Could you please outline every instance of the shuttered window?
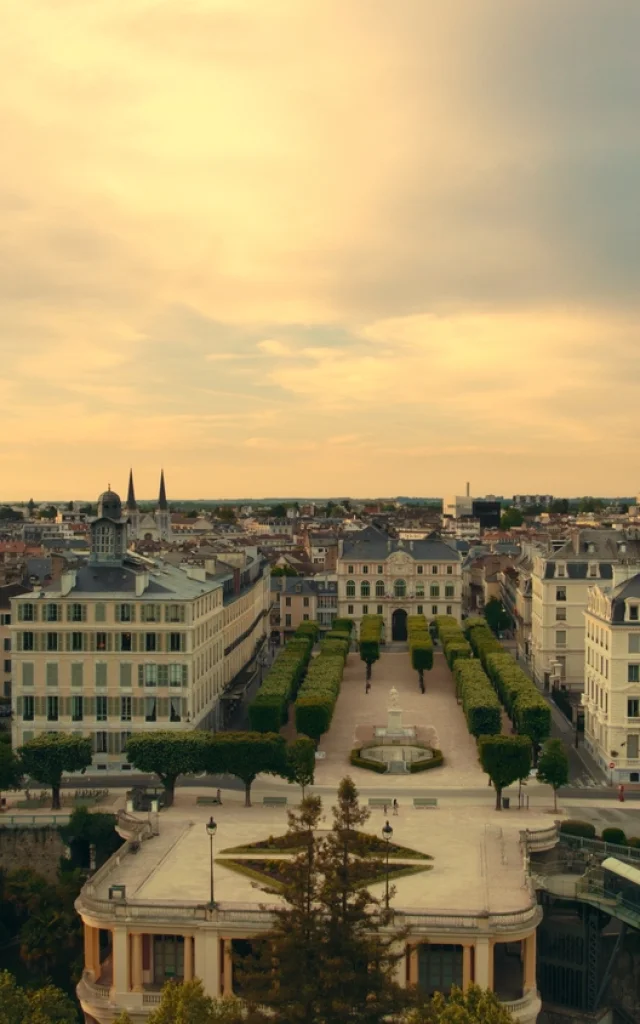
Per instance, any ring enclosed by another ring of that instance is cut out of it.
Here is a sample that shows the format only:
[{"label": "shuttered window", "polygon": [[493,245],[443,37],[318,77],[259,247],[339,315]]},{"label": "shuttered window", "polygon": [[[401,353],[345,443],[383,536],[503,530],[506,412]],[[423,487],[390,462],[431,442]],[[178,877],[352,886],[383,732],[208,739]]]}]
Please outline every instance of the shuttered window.
[{"label": "shuttered window", "polygon": [[48,662],[46,665],[46,686],[58,686],[58,663],[54,662]]},{"label": "shuttered window", "polygon": [[34,682],[34,664],[31,662],[22,662],[22,686],[33,686]]},{"label": "shuttered window", "polygon": [[106,622],[106,609],[104,603],[98,602],[100,603],[96,603],[94,611],[95,613],[95,622]]},{"label": "shuttered window", "polygon": [[107,687],[107,663],[101,662],[97,662],[95,666],[95,683],[96,687]]},{"label": "shuttered window", "polygon": [[71,664],[71,685],[74,687],[83,687],[83,673],[84,667],[82,662],[76,662]]},{"label": "shuttered window", "polygon": [[120,675],[120,687],[131,687],[132,683],[132,663],[120,663],[119,669]]}]

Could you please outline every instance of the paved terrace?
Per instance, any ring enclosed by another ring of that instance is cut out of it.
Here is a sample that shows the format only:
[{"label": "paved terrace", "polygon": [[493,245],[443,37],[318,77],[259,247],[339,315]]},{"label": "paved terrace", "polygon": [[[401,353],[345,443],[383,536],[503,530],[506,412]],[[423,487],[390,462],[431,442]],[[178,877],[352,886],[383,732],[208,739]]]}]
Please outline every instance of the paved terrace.
[{"label": "paved terrace", "polygon": [[[396,880],[395,908],[417,912],[500,913],[525,909],[530,903],[519,839],[519,830],[549,827],[549,815],[522,811],[488,824],[486,807],[456,806],[433,811],[405,810],[392,819],[395,842],[433,856],[431,870]],[[111,870],[97,876],[95,896],[106,900],[110,884],[125,884],[128,900],[197,902],[205,904],[209,897],[209,839],[205,827],[211,810],[193,804],[193,796],[183,791],[176,806],[159,814],[159,836],[142,842],[138,852],[125,855]],[[256,806],[248,810],[236,804],[226,804],[214,809],[218,827],[215,839],[215,897],[221,904],[262,905],[278,902],[279,897],[265,893],[250,879],[224,867],[222,850],[286,832],[287,822],[285,809]],[[378,833],[382,821],[377,811],[367,827]],[[381,882],[371,888],[380,897],[385,885]],[[332,817],[327,803],[327,826]]]}]

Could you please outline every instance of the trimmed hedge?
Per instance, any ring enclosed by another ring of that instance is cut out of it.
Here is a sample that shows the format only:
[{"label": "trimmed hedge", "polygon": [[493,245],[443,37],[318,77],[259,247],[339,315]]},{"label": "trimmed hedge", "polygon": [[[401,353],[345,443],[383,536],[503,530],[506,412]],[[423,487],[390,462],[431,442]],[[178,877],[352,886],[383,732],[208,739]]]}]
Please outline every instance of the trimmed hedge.
[{"label": "trimmed hedge", "polygon": [[484,665],[502,703],[518,733],[529,736],[533,744],[538,746],[549,737],[551,730],[551,709],[530,679],[509,653],[487,653],[484,658]]},{"label": "trimmed hedge", "polygon": [[433,663],[433,643],[426,619],[424,615],[407,616],[407,629],[409,650],[412,667],[419,672],[432,669]]},{"label": "trimmed hedge", "polygon": [[321,644],[320,654],[310,662],[306,676],[299,691],[295,706],[295,719],[297,731],[317,741],[329,729],[340,690],[344,668],[349,648],[349,641],[345,639],[325,639]]},{"label": "trimmed hedge", "polygon": [[373,771],[381,774],[386,772],[386,766],[380,762],[367,759],[360,756],[360,752],[362,748],[354,748],[351,752],[349,760],[351,765]]},{"label": "trimmed hedge", "polygon": [[344,617],[346,618],[336,618],[333,622],[331,627],[332,631],[344,631],[350,634],[352,633],[354,625],[354,620]]},{"label": "trimmed hedge", "polygon": [[627,839],[623,830],[616,827],[609,827],[602,830],[601,840],[606,843],[624,846],[627,845]]},{"label": "trimmed hedge", "polygon": [[501,733],[501,711],[500,704],[488,678],[477,660],[460,659],[455,664],[453,672],[456,685],[456,693],[462,704],[469,732],[477,738],[483,735],[495,735]]},{"label": "trimmed hedge", "polygon": [[488,626],[485,620],[475,618],[466,620],[464,630],[473,650],[474,654],[484,662],[486,656],[490,653],[505,653],[503,647]]},{"label": "trimmed hedge", "polygon": [[470,644],[466,639],[461,626],[453,616],[437,616],[434,620],[441,645],[451,671],[456,661],[461,658],[470,658],[472,653]]},{"label": "trimmed hedge", "polygon": [[444,762],[444,757],[441,750],[434,748],[433,751],[433,757],[428,760],[420,762],[410,762],[409,767],[409,773],[415,773],[424,771],[441,766]]},{"label": "trimmed hedge", "polygon": [[587,839],[592,839],[596,837],[596,828],[592,823],[575,819],[569,819],[560,823],[559,829],[560,833]]},{"label": "trimmed hedge", "polygon": [[320,629],[319,624],[315,621],[309,620],[301,623],[297,628],[294,637],[310,637],[314,644],[317,639]]},{"label": "trimmed hedge", "polygon": [[359,638],[359,650],[361,660],[368,664],[371,664],[379,659],[384,621],[382,616],[374,615],[365,615],[361,620]]},{"label": "trimmed hedge", "polygon": [[294,699],[301,683],[310,660],[313,643],[311,636],[296,636],[289,641],[274,661],[249,708],[249,718],[251,729],[258,732],[277,732],[286,721],[290,702]]}]

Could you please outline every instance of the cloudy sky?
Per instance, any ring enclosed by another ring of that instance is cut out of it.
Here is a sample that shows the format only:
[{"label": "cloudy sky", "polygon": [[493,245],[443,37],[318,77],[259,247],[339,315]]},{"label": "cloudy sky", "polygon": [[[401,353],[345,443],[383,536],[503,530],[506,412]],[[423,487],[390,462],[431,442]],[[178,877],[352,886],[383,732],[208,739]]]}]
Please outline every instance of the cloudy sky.
[{"label": "cloudy sky", "polygon": [[4,442],[0,451],[0,498],[94,495],[108,483],[123,490],[132,464],[141,496],[153,496],[163,464],[170,496],[439,494],[461,490],[469,479],[475,493],[633,494],[640,485],[637,433],[640,392],[640,3],[629,0],[198,0],[5,0],[0,37],[0,381]]}]

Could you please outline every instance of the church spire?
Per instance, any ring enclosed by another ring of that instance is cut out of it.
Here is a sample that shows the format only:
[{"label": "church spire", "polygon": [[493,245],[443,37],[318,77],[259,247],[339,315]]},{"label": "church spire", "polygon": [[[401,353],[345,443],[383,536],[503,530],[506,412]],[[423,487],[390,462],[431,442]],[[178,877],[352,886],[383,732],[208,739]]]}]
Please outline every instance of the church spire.
[{"label": "church spire", "polygon": [[164,472],[165,471],[161,470],[160,485],[158,505],[158,509],[164,511],[168,510],[168,505],[166,495]]},{"label": "church spire", "polygon": [[133,511],[133,510],[137,509],[137,505],[135,497],[134,485],[133,478],[132,470],[130,470],[127,498],[126,505],[127,510]]}]

